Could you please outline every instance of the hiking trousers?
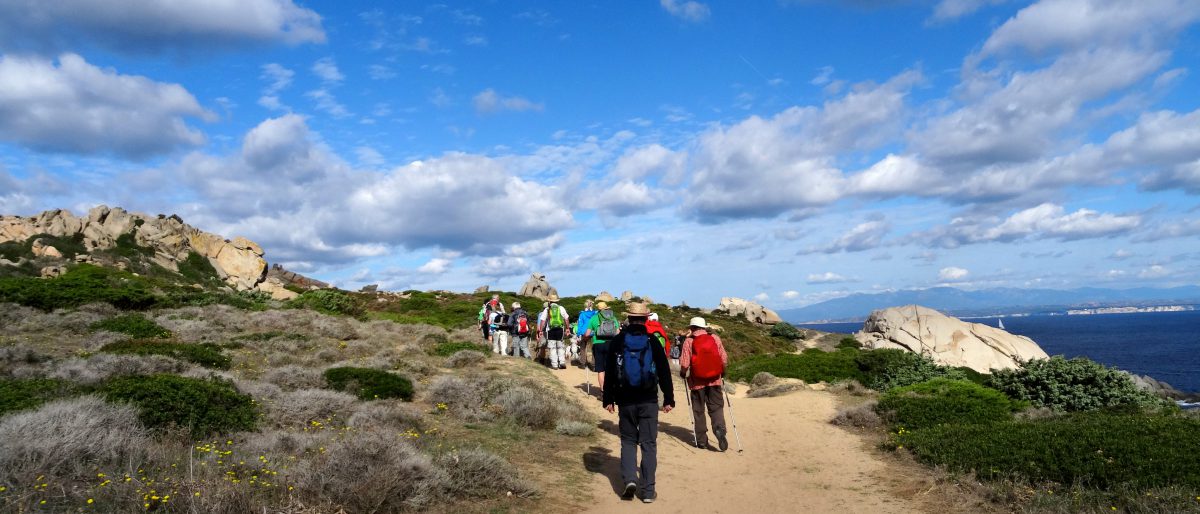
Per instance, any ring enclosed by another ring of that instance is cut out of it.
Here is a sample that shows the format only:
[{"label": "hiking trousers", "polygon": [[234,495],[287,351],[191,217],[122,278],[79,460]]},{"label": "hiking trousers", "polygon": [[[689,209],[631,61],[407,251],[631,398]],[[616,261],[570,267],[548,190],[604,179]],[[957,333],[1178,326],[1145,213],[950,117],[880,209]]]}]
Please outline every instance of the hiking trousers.
[{"label": "hiking trousers", "polygon": [[512,345],[512,355],[516,357],[533,358],[529,348],[529,335],[514,335]]},{"label": "hiking trousers", "polygon": [[563,342],[562,340],[547,340],[547,350],[551,368],[566,367],[566,361]]},{"label": "hiking trousers", "polygon": [[724,406],[723,388],[719,385],[712,385],[690,391],[693,416],[696,438],[700,446],[708,446],[707,433],[708,429],[705,417],[706,410],[711,420],[713,434],[720,438],[727,434],[723,412]]},{"label": "hiking trousers", "polygon": [[[657,448],[658,418],[659,408],[657,402],[626,405],[618,405],[619,431],[621,446],[621,462],[622,484],[632,482],[640,484],[643,497],[653,497],[655,493],[655,476],[657,464]],[[637,458],[639,447],[641,451],[641,461],[639,467]]]},{"label": "hiking trousers", "polygon": [[492,349],[493,353],[502,355],[507,354],[509,341],[509,336],[508,332],[501,330],[495,330],[493,333],[493,342]]}]

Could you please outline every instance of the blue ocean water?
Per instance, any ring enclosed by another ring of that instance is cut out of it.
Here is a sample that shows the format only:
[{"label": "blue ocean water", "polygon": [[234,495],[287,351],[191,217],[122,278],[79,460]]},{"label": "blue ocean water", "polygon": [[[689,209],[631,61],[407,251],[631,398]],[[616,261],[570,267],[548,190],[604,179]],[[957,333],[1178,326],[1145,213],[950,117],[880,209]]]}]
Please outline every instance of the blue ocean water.
[{"label": "blue ocean water", "polygon": [[[1182,312],[1111,314],[1095,315],[1002,317],[1006,331],[1034,339],[1049,355],[1082,356],[1101,363],[1164,381],[1185,392],[1200,392],[1200,311]],[[801,324],[805,328],[833,332],[852,333],[861,329],[862,323]],[[967,320],[996,326],[997,318],[976,318]]]}]

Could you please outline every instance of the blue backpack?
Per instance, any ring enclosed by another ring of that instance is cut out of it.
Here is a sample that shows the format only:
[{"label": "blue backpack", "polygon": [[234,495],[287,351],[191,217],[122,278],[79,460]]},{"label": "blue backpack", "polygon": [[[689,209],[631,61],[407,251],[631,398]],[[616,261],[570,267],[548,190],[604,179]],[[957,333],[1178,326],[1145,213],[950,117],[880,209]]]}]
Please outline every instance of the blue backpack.
[{"label": "blue backpack", "polygon": [[633,389],[653,389],[657,384],[656,369],[650,344],[651,339],[647,333],[633,334],[627,332],[624,337],[624,345],[619,366],[623,386]]}]

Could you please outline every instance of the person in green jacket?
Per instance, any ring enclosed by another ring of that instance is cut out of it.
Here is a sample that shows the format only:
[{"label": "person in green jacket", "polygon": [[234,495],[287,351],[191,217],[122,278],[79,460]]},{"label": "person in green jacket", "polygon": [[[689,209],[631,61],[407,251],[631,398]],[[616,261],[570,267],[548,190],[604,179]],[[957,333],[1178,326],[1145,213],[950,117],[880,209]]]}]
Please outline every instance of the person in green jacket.
[{"label": "person in green jacket", "polygon": [[609,307],[606,302],[602,301],[596,304],[598,311],[590,319],[584,335],[592,341],[593,360],[598,381],[598,386],[603,391],[608,350],[608,342],[615,338],[621,327],[620,321]]}]

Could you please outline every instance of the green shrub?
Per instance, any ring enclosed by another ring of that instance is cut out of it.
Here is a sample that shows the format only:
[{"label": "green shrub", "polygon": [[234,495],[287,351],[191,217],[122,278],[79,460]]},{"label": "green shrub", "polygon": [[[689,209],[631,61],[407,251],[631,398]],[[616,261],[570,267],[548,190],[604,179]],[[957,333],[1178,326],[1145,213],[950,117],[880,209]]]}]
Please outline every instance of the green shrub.
[{"label": "green shrub", "polygon": [[48,401],[65,397],[74,393],[77,387],[68,382],[54,379],[0,379],[0,416],[13,412],[36,407]]},{"label": "green shrub", "polygon": [[179,274],[195,283],[208,284],[214,284],[220,281],[218,273],[211,263],[208,258],[194,251],[190,251],[186,259],[178,264],[178,270]]},{"label": "green shrub", "polygon": [[988,385],[1003,392],[1013,399],[1028,401],[1035,406],[1048,408],[1062,412],[1084,411],[1115,407],[1155,408],[1167,405],[1165,401],[1137,387],[1128,374],[1084,358],[1065,359],[1061,355],[1047,359],[1032,360],[1015,369],[995,371],[988,381]]},{"label": "green shrub", "polygon": [[842,350],[827,352],[817,349],[807,349],[800,354],[764,355],[754,355],[733,362],[728,369],[729,378],[736,381],[747,381],[760,372],[768,372],[778,377],[795,378],[810,382],[831,382],[849,379],[863,381],[864,377],[855,363],[855,357],[859,352],[855,350]]},{"label": "green shrub", "polygon": [[22,258],[31,258],[33,253],[27,252],[25,247],[22,243],[15,241],[9,241],[7,242],[0,243],[0,257],[9,261],[16,262]]},{"label": "green shrub", "polygon": [[101,387],[101,392],[109,401],[130,403],[139,409],[139,417],[146,426],[153,428],[163,428],[177,426],[189,428],[195,438],[211,434],[253,429],[259,416],[251,396],[238,392],[231,383],[217,379],[205,380],[166,374],[149,376],[125,376],[112,379]]},{"label": "green shrub", "polygon": [[381,370],[368,368],[344,367],[326,369],[324,376],[329,388],[357,395],[361,399],[366,400],[390,398],[400,398],[406,401],[411,401],[413,393],[413,385],[409,380],[396,374]]},{"label": "green shrub", "polygon": [[928,356],[898,349],[879,349],[860,352],[855,359],[857,365],[865,377],[864,385],[879,391],[885,391],[892,388],[910,385],[941,377],[953,379],[963,379],[967,377],[956,369],[938,365]]},{"label": "green shrub", "polygon": [[1181,486],[1200,488],[1200,467],[1195,464],[1200,452],[1200,419],[1170,415],[1118,414],[1104,411],[1093,411],[1033,421],[1008,421],[984,425],[948,425],[907,432],[896,437],[895,441],[926,463],[945,466],[956,471],[973,471],[983,478],[1004,478],[1016,474],[1034,481],[1050,481],[1065,485],[1081,483],[1091,487],[1109,489],[1123,485],[1140,487]]},{"label": "green shrub", "polygon": [[846,336],[841,339],[836,346],[837,349],[861,349],[863,344],[853,337]]},{"label": "green shrub", "polygon": [[165,328],[137,313],[128,313],[94,323],[89,327],[93,330],[103,330],[125,334],[140,339],[151,339],[156,338],[163,339],[171,337],[171,332]]},{"label": "green shrub", "polygon": [[194,344],[149,340],[126,340],[104,345],[99,351],[107,353],[141,355],[161,355],[215,369],[229,369],[232,361],[230,357],[222,354],[219,346],[211,343]]},{"label": "green shrub", "polygon": [[0,279],[0,302],[12,302],[48,311],[60,308],[72,308],[89,303],[104,302],[119,308],[139,310],[154,306],[157,300],[146,280],[127,272],[85,264],[81,264],[70,269],[62,276],[50,279],[26,277]]},{"label": "green shrub", "polygon": [[345,292],[333,289],[321,289],[308,291],[293,299],[288,301],[286,305],[291,308],[308,308],[329,315],[338,315],[359,316],[363,315],[364,310],[357,300]]},{"label": "green shrub", "polygon": [[1011,419],[1012,413],[1024,407],[1023,403],[1012,401],[1001,392],[964,380],[937,378],[929,381],[893,389],[884,394],[876,408],[893,426],[913,430],[946,424],[973,424],[990,423]]},{"label": "green shrub", "polygon": [[802,339],[802,333],[797,328],[790,324],[785,322],[780,322],[771,327],[770,336],[782,338],[789,340]]},{"label": "green shrub", "polygon": [[436,344],[430,353],[437,356],[448,357],[462,350],[470,350],[484,352],[489,352],[491,349],[483,345],[466,342],[445,342]]},{"label": "green shrub", "polygon": [[135,231],[133,232],[125,233],[118,236],[115,242],[112,252],[123,257],[134,259],[153,256],[155,252],[153,248],[142,246],[136,243]]}]

